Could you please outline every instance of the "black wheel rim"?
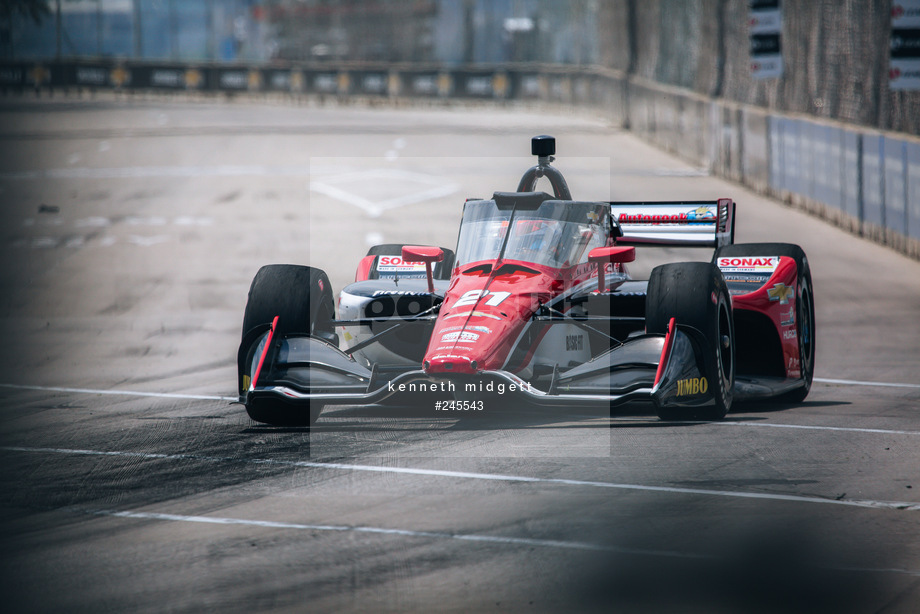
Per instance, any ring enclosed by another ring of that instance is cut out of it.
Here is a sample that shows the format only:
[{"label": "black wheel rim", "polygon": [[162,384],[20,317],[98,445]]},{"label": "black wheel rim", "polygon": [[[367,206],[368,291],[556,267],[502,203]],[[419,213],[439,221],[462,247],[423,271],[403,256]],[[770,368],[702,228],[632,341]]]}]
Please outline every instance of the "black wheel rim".
[{"label": "black wheel rim", "polygon": [[800,324],[799,328],[802,368],[803,375],[811,373],[813,365],[814,342],[813,333],[813,307],[810,290],[806,282],[803,279],[800,297]]},{"label": "black wheel rim", "polygon": [[719,308],[718,339],[718,353],[720,375],[727,386],[730,386],[733,376],[733,359],[732,355],[733,347],[733,343],[730,316],[728,312],[728,306],[722,301]]}]

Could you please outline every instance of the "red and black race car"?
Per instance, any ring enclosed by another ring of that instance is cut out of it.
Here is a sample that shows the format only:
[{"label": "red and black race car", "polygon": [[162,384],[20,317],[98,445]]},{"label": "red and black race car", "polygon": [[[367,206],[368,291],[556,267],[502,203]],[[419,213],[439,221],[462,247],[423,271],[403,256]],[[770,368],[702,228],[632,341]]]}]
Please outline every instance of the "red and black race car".
[{"label": "red and black race car", "polygon": [[[427,392],[470,403],[497,391],[542,405],[569,406],[608,404],[612,407],[636,400],[651,400],[662,419],[721,419],[737,400],[772,398],[797,403],[808,395],[815,367],[815,326],[812,281],[807,258],[799,246],[782,243],[734,244],[735,203],[729,199],[701,202],[589,202],[574,200],[562,175],[552,164],[555,144],[552,136],[534,137],[531,147],[539,162],[524,174],[516,192],[496,192],[492,198],[465,202],[456,251],[433,246],[375,245],[358,265],[355,282],[342,289],[337,307],[327,275],[318,268],[294,265],[266,265],[254,276],[244,316],[237,368],[240,398],[252,419],[269,424],[312,425],[325,404],[374,404],[390,397]],[[640,245],[691,246],[715,249],[711,262],[681,262],[655,267],[648,280],[634,280],[626,270]],[[548,178],[555,195],[533,190],[541,177]]]}]

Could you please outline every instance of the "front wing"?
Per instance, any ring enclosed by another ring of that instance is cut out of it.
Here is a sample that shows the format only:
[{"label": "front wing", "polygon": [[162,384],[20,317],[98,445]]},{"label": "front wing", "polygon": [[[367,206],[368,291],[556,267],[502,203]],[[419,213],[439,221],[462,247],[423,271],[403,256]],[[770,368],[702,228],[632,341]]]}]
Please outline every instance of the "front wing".
[{"label": "front wing", "polygon": [[322,339],[298,335],[272,341],[270,330],[239,352],[248,359],[241,360],[243,389],[239,400],[247,405],[271,400],[308,407],[310,403],[360,405],[377,403],[391,397],[402,397],[420,392],[469,397],[498,390],[543,406],[586,406],[604,404],[615,406],[634,401],[651,401],[661,407],[698,407],[714,404],[709,384],[712,375],[705,373],[703,357],[709,349],[702,334],[694,328],[678,325],[667,335],[639,335],[604,352],[585,363],[566,370],[555,368],[552,374],[529,382],[505,370],[483,371],[474,376],[431,376],[422,370],[391,370],[375,365],[369,370],[335,346]]}]

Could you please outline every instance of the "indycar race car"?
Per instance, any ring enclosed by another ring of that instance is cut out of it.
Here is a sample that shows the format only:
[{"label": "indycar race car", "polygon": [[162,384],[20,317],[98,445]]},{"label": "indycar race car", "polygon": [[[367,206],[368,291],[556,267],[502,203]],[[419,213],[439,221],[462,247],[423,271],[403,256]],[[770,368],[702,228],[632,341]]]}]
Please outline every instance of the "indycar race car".
[{"label": "indycar race car", "polygon": [[[423,392],[471,403],[497,391],[535,404],[568,407],[650,400],[661,419],[721,419],[738,400],[767,399],[798,403],[810,392],[815,360],[815,321],[810,266],[801,247],[783,243],[734,244],[735,203],[730,199],[700,202],[589,202],[573,200],[563,176],[554,166],[555,140],[545,135],[532,140],[532,151],[539,161],[522,178],[516,192],[496,192],[490,199],[465,201],[456,249],[394,244],[374,246],[358,264],[355,282],[342,289],[337,307],[327,275],[317,267],[271,264],[260,269],[252,282],[243,321],[237,368],[240,399],[252,420],[275,425],[311,425],[326,404],[372,404]],[[653,269],[648,280],[632,280],[625,265],[636,258],[636,246],[698,246],[715,250],[711,261],[666,264]],[[555,194],[534,191],[538,179],[547,178]]]}]

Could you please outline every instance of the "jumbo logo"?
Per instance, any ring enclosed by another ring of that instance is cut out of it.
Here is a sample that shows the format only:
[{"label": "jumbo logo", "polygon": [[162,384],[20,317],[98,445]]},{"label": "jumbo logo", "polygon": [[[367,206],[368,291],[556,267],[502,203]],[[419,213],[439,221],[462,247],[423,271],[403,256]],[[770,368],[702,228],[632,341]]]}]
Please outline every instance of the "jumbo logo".
[{"label": "jumbo logo", "polygon": [[704,377],[698,378],[691,378],[677,381],[677,396],[691,396],[695,395],[706,394],[708,390],[708,380]]}]

